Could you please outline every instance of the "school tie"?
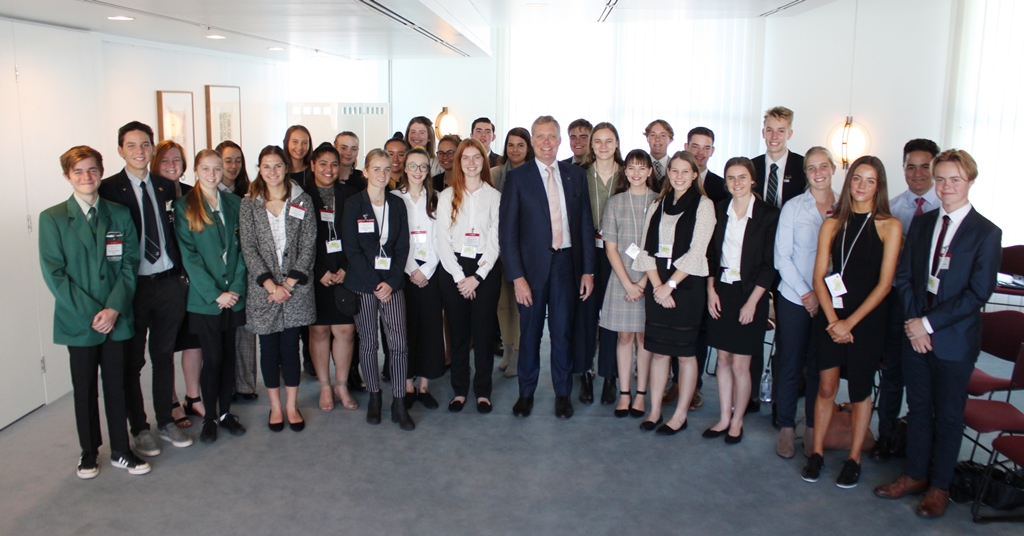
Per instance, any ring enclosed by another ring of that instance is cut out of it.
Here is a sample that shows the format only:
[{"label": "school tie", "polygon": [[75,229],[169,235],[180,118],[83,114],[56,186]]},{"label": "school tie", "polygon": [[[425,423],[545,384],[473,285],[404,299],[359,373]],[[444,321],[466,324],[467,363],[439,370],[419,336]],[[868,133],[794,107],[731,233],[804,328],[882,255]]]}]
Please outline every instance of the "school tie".
[{"label": "school tie", "polygon": [[161,256],[161,251],[159,233],[156,214],[153,202],[147,191],[147,185],[143,180],[140,184],[142,194],[143,222],[145,241],[144,255],[146,260],[151,264],[155,263]]},{"label": "school tie", "polygon": [[913,215],[918,216],[923,214],[923,206],[925,202],[924,198],[920,197],[915,200],[916,204],[916,209]]},{"label": "school tie", "polygon": [[[942,255],[942,248],[951,218],[947,215],[944,215],[942,225],[934,250],[931,265],[930,275],[937,275],[940,259]],[[936,295],[928,291],[927,295],[929,309],[931,307]]]},{"label": "school tie", "polygon": [[659,160],[655,160],[653,164],[654,166],[656,178],[662,178],[664,175],[664,166]]},{"label": "school tie", "polygon": [[555,250],[561,249],[562,243],[562,228],[560,204],[560,195],[559,186],[553,174],[553,166],[546,166],[547,180],[547,191],[549,210],[551,218],[552,238],[552,248]]},{"label": "school tie", "polygon": [[90,207],[87,213],[87,220],[92,228],[94,235],[96,230],[97,225],[96,220],[96,207]]},{"label": "school tie", "polygon": [[772,206],[778,206],[778,177],[777,173],[778,169],[778,165],[774,163],[770,167],[770,171],[767,185],[765,202]]}]

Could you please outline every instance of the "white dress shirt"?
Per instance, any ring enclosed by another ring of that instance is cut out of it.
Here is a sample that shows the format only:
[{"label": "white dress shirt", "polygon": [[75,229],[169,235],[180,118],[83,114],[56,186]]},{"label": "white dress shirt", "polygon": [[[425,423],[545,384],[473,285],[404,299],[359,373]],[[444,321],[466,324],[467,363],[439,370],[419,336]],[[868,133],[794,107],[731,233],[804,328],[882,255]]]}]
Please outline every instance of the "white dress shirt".
[{"label": "white dress shirt", "polygon": [[[426,191],[424,188],[418,201],[414,201],[410,193],[392,189],[391,194],[395,195],[403,200],[405,204],[409,221],[410,239],[410,252],[407,258],[405,272],[408,276],[418,269],[428,280],[432,277],[439,261],[436,250],[435,239],[435,220],[429,217],[427,213],[427,198]],[[415,252],[421,248],[426,250],[427,254],[424,264],[420,265],[415,258]],[[420,231],[426,231],[425,238],[427,243],[421,244],[416,243],[414,233]]]},{"label": "white dress shirt", "polygon": [[456,221],[452,222],[452,200],[454,189],[449,187],[439,194],[436,216],[436,242],[437,253],[440,263],[457,283],[466,277],[458,260],[466,243],[466,233],[480,234],[480,241],[476,248],[476,255],[480,256],[476,273],[485,279],[494,266],[499,256],[498,222],[501,193],[487,183],[482,183],[481,187],[473,193],[464,190]]},{"label": "white dress shirt", "polygon": [[[558,191],[562,224],[562,249],[566,249],[571,247],[571,238],[565,195],[565,188],[561,187]],[[538,159],[534,159],[538,167],[546,195],[548,194],[547,165],[543,163]],[[561,186],[562,182],[559,169],[559,161],[554,161],[551,166],[553,169],[553,176],[556,183]]]},{"label": "white dress shirt", "polygon": [[[96,208],[99,202],[99,197],[97,197],[96,203],[92,205],[89,204],[78,196],[76,192],[73,196],[79,206],[87,217],[87,220],[91,222],[91,220],[88,220],[88,213],[91,208]],[[97,216],[98,214],[98,207],[97,209]]]},{"label": "white dress shirt", "polygon": [[[125,173],[131,182],[140,213],[140,225],[139,231],[141,257],[138,274],[143,276],[157,274],[174,268],[173,263],[167,254],[166,241],[160,211],[166,211],[170,208],[160,206],[154,191],[155,187],[151,179],[151,175],[148,172],[143,182],[125,169]],[[150,263],[145,257],[145,216],[143,210],[143,204],[141,183],[146,182],[146,190],[153,205],[157,222],[157,228],[159,236],[161,254],[155,263]]]},{"label": "white dress shirt", "polygon": [[897,218],[902,224],[902,233],[905,238],[917,208],[917,200],[919,197],[925,200],[922,206],[922,213],[926,213],[936,209],[941,205],[933,188],[922,196],[918,196],[909,190],[903,192],[890,200],[890,208],[891,214]]},{"label": "white dress shirt", "polygon": [[817,208],[816,201],[809,190],[789,201],[783,206],[779,218],[775,243],[775,266],[781,277],[779,289],[784,298],[796,305],[802,305],[802,297],[813,290],[813,275],[819,231],[824,221]]},{"label": "white dress shirt", "polygon": [[[938,218],[930,241],[931,245],[927,262],[930,275],[935,275],[940,281],[940,287],[941,289],[942,270],[935,274],[932,270],[932,259],[934,258],[936,247],[941,247],[941,252],[945,253],[948,250],[949,246],[959,227],[972,208],[972,204],[968,203],[962,207],[948,214],[940,204]],[[937,244],[939,236],[941,232],[943,219],[947,215],[951,218],[942,244]],[[922,322],[929,334],[935,333],[926,317],[922,317]]]},{"label": "white dress shirt", "polygon": [[730,200],[727,210],[727,216],[728,220],[725,233],[722,249],[722,261],[719,266],[722,268],[733,268],[739,271],[741,267],[742,246],[745,235],[747,220],[751,219],[754,200],[754,196],[751,194],[747,207],[745,217],[739,218],[736,214],[734,206],[734,200]]},{"label": "white dress shirt", "polygon": [[777,173],[777,183],[776,206],[780,208],[783,204],[783,189],[786,165],[788,160],[789,151],[787,150],[782,157],[777,161],[772,161],[769,155],[765,152],[765,174],[762,182],[760,186],[762,190],[762,199],[767,200],[768,181],[771,171],[771,167],[773,163],[778,166]]}]

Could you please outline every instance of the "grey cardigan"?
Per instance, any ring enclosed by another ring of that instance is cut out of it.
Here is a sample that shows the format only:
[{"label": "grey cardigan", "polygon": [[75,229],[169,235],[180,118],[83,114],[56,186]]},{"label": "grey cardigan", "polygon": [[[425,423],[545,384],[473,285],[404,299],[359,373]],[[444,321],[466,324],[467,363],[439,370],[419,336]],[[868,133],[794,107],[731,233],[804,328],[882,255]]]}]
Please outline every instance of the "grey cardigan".
[{"label": "grey cardigan", "polygon": [[[247,196],[240,202],[239,227],[242,253],[248,270],[246,312],[248,330],[259,335],[281,332],[285,329],[309,325],[315,322],[316,318],[312,276],[316,249],[317,226],[315,210],[310,196],[293,182],[291,186],[292,194],[289,203],[306,208],[302,220],[286,215],[286,244],[282,264],[278,263],[273,235],[262,198]],[[292,297],[283,304],[267,302],[268,293],[262,285],[268,278],[281,285],[288,276],[297,280]],[[287,204],[283,210],[291,211]]]}]

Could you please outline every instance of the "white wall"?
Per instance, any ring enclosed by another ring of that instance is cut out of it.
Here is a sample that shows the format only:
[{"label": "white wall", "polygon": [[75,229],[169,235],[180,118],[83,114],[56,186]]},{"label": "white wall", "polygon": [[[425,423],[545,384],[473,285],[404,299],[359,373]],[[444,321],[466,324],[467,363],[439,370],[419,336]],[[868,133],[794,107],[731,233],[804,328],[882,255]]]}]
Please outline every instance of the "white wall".
[{"label": "white wall", "polygon": [[891,197],[907,189],[901,170],[902,148],[906,141],[915,138],[929,138],[944,146],[943,134],[947,76],[950,72],[951,0],[860,0],[857,18],[856,49],[853,44],[856,0],[839,0],[799,15],[770,17],[766,26],[763,95],[763,109],[781,104],[795,111],[794,132],[790,147],[799,153],[814,145],[828,145],[828,133],[850,113],[851,58],[855,58],[852,73],[852,116],[869,131],[871,145],[868,152],[880,157],[886,165]]}]

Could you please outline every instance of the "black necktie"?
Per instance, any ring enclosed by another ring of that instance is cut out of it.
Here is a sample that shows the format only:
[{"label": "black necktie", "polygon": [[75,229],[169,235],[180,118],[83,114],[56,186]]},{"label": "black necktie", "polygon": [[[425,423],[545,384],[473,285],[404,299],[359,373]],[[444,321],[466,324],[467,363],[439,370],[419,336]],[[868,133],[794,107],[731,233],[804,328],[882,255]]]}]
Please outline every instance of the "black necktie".
[{"label": "black necktie", "polygon": [[778,169],[778,164],[772,163],[770,167],[770,171],[767,185],[765,202],[773,206],[778,206],[778,177],[777,173]]},{"label": "black necktie", "polygon": [[[949,224],[951,220],[948,215],[944,215],[941,229],[935,246],[931,264],[930,275],[934,275],[937,276],[940,259],[942,255],[942,249]],[[935,295],[928,291],[928,304],[930,308],[934,299]]]},{"label": "black necktie", "polygon": [[146,183],[143,180],[140,184],[142,195],[143,222],[145,241],[144,254],[147,261],[151,264],[155,263],[161,256],[161,251],[159,233],[155,209],[152,201],[147,191]]}]

